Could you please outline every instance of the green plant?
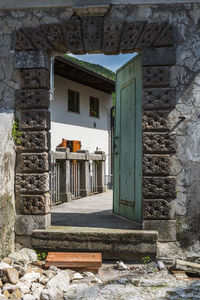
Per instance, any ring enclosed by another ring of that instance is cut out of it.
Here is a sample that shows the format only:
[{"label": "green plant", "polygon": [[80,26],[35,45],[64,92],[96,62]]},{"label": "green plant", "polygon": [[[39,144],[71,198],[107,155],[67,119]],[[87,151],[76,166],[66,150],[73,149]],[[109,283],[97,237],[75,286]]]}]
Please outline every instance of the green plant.
[{"label": "green plant", "polygon": [[176,198],[178,194],[178,190],[176,188],[175,192]]},{"label": "green plant", "polygon": [[151,260],[150,256],[147,256],[142,258],[142,262],[143,264],[147,264],[151,262]]},{"label": "green plant", "polygon": [[40,261],[42,261],[46,259],[48,253],[44,251],[45,252],[36,251],[37,255],[37,259]]},{"label": "green plant", "polygon": [[17,118],[13,123],[12,131],[11,133],[14,140],[17,145],[20,145],[21,144],[21,140],[22,132],[19,131],[19,122]]}]

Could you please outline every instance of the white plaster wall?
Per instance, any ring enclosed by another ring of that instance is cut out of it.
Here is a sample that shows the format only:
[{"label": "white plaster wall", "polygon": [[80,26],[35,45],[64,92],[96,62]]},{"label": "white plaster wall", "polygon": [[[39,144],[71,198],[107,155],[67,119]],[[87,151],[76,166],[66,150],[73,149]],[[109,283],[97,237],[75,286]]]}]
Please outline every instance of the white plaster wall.
[{"label": "white plaster wall", "polygon": [[[92,153],[97,149],[100,150],[105,151],[107,160],[106,163],[106,174],[110,174],[110,154],[111,152],[109,140],[110,120],[110,110],[112,106],[112,95],[100,91],[64,78],[60,76],[55,75],[55,91],[54,100],[52,100],[50,104],[51,122],[51,150],[55,150],[56,146],[61,143],[63,137],[64,138],[70,140],[80,140],[82,145],[82,150],[88,150]],[[68,88],[80,92],[80,113],[68,112]],[[89,115],[89,111],[90,95],[99,98],[99,118],[91,117]],[[96,123],[96,128],[94,128],[94,123]]]}]

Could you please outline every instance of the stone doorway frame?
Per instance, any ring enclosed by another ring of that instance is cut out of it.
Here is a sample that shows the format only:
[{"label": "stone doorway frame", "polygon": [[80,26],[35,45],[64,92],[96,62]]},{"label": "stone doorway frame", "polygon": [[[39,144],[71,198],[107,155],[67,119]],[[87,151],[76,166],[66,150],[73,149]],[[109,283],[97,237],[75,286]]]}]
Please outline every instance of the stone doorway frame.
[{"label": "stone doorway frame", "polygon": [[49,166],[49,155],[50,145],[49,141],[50,117],[49,110],[49,65],[50,57],[54,55],[69,52],[76,54],[94,53],[115,54],[142,51],[143,85],[143,229],[159,230],[159,241],[176,241],[175,221],[172,212],[171,202],[175,197],[175,178],[170,175],[170,158],[176,151],[175,135],[171,133],[168,118],[170,111],[175,107],[176,91],[171,85],[171,69],[176,64],[172,25],[167,23],[150,23],[141,21],[129,23],[117,17],[95,16],[81,16],[73,15],[67,22],[41,25],[40,27],[19,29],[15,34],[15,69],[19,69],[21,73],[21,81],[20,88],[15,92],[16,109],[15,113],[19,128],[22,134],[20,143],[17,148],[15,190],[16,194],[16,236],[31,236],[35,229],[46,229],[50,224]]}]

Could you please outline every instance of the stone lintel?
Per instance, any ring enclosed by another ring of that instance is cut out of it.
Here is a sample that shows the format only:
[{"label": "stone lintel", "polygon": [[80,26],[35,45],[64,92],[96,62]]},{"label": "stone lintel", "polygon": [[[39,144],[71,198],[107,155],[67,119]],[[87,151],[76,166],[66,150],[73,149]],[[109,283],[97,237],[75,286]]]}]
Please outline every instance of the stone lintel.
[{"label": "stone lintel", "polygon": [[80,17],[87,16],[104,16],[107,12],[111,5],[107,4],[100,5],[93,5],[85,6],[87,5],[75,6],[73,7],[73,11],[76,15]]},{"label": "stone lintel", "polygon": [[158,241],[165,242],[169,242],[176,241],[176,221],[174,220],[144,220],[143,223],[143,230],[157,230],[158,232]]},{"label": "stone lintel", "polygon": [[[83,2],[79,0],[57,0],[55,3],[55,0],[47,0],[43,1],[39,0],[34,0],[34,2],[30,2],[30,0],[22,0],[18,1],[14,0],[1,0],[0,5],[0,9],[5,10],[25,9],[40,8],[59,8],[61,7],[66,8],[70,8],[76,5],[77,6],[83,5]],[[200,0],[145,0],[101,0],[103,1],[95,0],[84,0],[84,5],[87,6],[96,5],[94,6],[98,7],[100,3],[102,5],[111,4],[120,5],[120,4],[124,5],[129,4],[146,5],[151,4],[149,5],[168,4],[187,4],[200,3]]]}]

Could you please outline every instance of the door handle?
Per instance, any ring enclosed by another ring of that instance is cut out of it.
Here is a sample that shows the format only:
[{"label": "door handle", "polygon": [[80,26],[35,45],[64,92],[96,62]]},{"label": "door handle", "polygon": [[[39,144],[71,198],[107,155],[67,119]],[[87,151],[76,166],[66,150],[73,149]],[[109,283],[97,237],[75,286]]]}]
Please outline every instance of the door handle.
[{"label": "door handle", "polygon": [[113,151],[114,154],[118,154],[119,142],[119,137],[118,136],[114,136]]}]

